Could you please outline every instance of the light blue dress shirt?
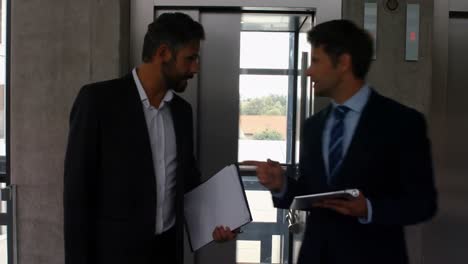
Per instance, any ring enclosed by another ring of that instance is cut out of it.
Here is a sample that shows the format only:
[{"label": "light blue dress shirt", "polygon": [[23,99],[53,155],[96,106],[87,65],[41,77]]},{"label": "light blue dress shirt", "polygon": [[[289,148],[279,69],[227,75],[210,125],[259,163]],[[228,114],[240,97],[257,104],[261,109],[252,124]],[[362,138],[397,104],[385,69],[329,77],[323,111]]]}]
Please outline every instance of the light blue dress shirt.
[{"label": "light blue dress shirt", "polygon": [[[355,131],[360,118],[362,111],[366,104],[370,95],[370,88],[365,84],[359,91],[341,105],[346,106],[350,109],[344,119],[343,152],[343,157],[345,157],[351,141]],[[325,164],[327,175],[329,175],[329,149],[330,135],[332,127],[335,122],[335,118],[333,114],[334,109],[339,106],[336,102],[332,100],[332,104],[333,108],[330,112],[325,123],[322,138],[322,149],[323,157]]]},{"label": "light blue dress shirt", "polygon": [[[345,117],[343,121],[344,122],[343,157],[345,157],[363,110],[368,101],[371,91],[371,90],[366,83],[359,91],[341,105],[347,106],[350,110]],[[327,176],[329,175],[328,167],[329,161],[328,159],[329,153],[330,132],[335,121],[334,115],[332,114],[333,110],[338,104],[332,100],[332,110],[328,116],[325,125],[322,136],[322,150]],[[372,207],[371,202],[367,199],[368,214],[366,218],[359,218],[359,222],[363,224],[371,223],[372,219]],[[273,193],[273,196],[278,197],[282,197],[287,190],[286,183],[280,193]],[[286,179],[284,182],[287,183]]]}]

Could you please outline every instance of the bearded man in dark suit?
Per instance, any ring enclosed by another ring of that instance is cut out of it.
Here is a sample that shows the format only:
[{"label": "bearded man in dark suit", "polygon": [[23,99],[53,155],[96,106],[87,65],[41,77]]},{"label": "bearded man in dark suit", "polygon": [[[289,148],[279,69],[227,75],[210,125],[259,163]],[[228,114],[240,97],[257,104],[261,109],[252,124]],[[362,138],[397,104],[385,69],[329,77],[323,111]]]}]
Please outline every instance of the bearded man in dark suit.
[{"label": "bearded man in dark suit", "polygon": [[[193,130],[191,106],[174,92],[184,92],[188,80],[198,73],[200,41],[204,39],[203,27],[183,13],[168,13],[160,16],[148,26],[143,48],[143,63],[127,75],[121,78],[87,85],[81,89],[75,101],[71,112],[69,137],[65,163],[64,190],[65,264],[118,263],[126,264],[183,263],[184,220],[183,211],[183,195],[200,183],[200,177],[193,154]],[[228,229],[216,228],[213,237],[218,241],[234,239],[235,234]]]}]

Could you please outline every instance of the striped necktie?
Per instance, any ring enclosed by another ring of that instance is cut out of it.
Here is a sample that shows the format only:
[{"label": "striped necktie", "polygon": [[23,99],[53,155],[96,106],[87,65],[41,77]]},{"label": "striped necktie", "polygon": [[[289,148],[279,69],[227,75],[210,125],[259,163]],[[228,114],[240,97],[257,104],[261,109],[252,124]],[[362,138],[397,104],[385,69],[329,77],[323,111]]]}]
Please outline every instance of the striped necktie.
[{"label": "striped necktie", "polygon": [[345,130],[344,123],[344,119],[346,115],[350,109],[346,106],[336,106],[333,112],[335,119],[331,130],[329,146],[329,180],[336,174],[340,167],[341,163],[343,159],[343,150],[344,128]]}]

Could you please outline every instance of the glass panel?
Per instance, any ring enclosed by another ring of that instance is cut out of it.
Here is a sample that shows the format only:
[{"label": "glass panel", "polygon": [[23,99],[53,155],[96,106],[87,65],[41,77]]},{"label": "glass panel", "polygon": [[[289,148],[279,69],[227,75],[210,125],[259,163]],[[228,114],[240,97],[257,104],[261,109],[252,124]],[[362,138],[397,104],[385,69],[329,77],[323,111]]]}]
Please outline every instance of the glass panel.
[{"label": "glass panel", "polygon": [[285,14],[287,15],[277,14],[261,14],[249,13],[247,14],[242,14],[241,27],[241,31],[267,31],[271,32],[273,31],[280,32],[278,31],[287,32],[292,32],[297,31],[298,27],[303,24],[307,17],[306,15],[293,15]]},{"label": "glass panel", "polygon": [[[0,70],[0,175],[4,176],[6,172],[6,149],[5,138],[6,134],[5,121],[5,100],[6,72],[6,34],[7,0],[0,0]],[[7,230],[8,230],[6,225],[2,225],[0,228],[0,264],[8,264],[8,249]],[[0,213],[7,213],[7,201],[0,201]],[[6,187],[6,183],[1,183],[0,186],[2,189]]]},{"label": "glass panel", "polygon": [[[303,115],[305,119],[313,113],[313,107],[314,109],[313,101],[313,91],[311,86],[311,82],[309,77],[307,77],[306,85],[306,94],[303,96],[306,96],[306,113],[302,113],[300,108],[301,106],[302,90],[301,92],[302,78],[302,71],[307,69],[310,64],[311,58],[311,46],[307,39],[307,33],[299,33],[299,51],[300,51],[297,55],[298,65],[299,71],[297,76],[298,80],[298,88],[296,106],[296,111],[297,119],[295,124],[297,133],[294,140],[295,148],[296,152],[294,153],[296,162],[299,162],[300,146],[300,133],[302,132],[301,127],[301,116]],[[303,69],[302,61],[304,55],[307,56],[307,61],[308,65]]]},{"label": "glass panel", "polygon": [[257,190],[250,191],[246,189],[246,195],[249,202],[249,206],[252,214],[253,222],[266,222],[277,223],[277,209],[273,207],[273,205],[270,192],[265,190],[261,191]]},{"label": "glass panel", "polygon": [[366,0],[365,4],[364,15],[364,28],[370,33],[373,38],[374,54],[373,58],[375,59],[376,58],[376,54],[377,26],[377,5],[376,0]]},{"label": "glass panel", "polygon": [[286,116],[287,108],[288,76],[282,75],[277,76],[267,75],[240,75],[240,118],[239,147],[238,160],[265,160],[269,158],[284,163],[286,160],[286,131],[287,121]]},{"label": "glass panel", "polygon": [[271,262],[272,264],[281,263],[281,250],[282,252],[281,245],[281,236],[277,235],[273,235],[272,238],[272,251]]},{"label": "glass panel", "polygon": [[[307,32],[299,32],[299,25],[304,25],[305,17],[298,17],[282,15],[273,19],[280,19],[283,24],[293,28],[299,33],[289,32],[276,32],[272,30],[268,32],[241,32],[240,59],[241,73],[239,77],[240,108],[239,129],[238,160],[265,160],[269,158],[284,163],[291,163],[291,152],[295,139],[292,139],[293,129],[297,124],[290,124],[293,120],[295,92],[295,83],[296,74],[300,74],[303,69],[296,55],[302,51],[310,53],[311,47],[307,40]],[[257,177],[252,174],[242,177],[253,219],[252,223],[244,227],[244,232],[238,236],[237,247],[237,263],[288,263],[289,235],[285,217],[287,211],[274,208],[271,197],[271,193],[259,183]],[[243,30],[256,28],[260,30],[273,26],[259,16],[243,16]],[[298,50],[294,50],[295,36],[298,36]],[[307,98],[310,94],[309,84],[308,89]],[[299,69],[294,69],[295,62]],[[300,77],[296,83],[300,85]]]},{"label": "glass panel", "polygon": [[298,58],[298,69],[301,70],[302,70],[301,60],[300,55],[301,57],[302,52],[306,52],[310,54],[311,50],[311,46],[307,39],[307,33],[299,33],[299,41]]},{"label": "glass panel", "polygon": [[236,263],[241,264],[256,263],[260,263],[261,242],[259,241],[237,240],[236,243],[237,250],[236,253]]},{"label": "glass panel", "polygon": [[8,246],[7,239],[7,226],[4,226],[4,225],[0,227],[0,264],[7,264],[8,262],[8,255],[7,244]]},{"label": "glass panel", "polygon": [[288,92],[288,75],[247,75],[241,74],[239,80],[240,100],[244,100],[263,97],[268,96],[274,94],[283,96],[287,96]]},{"label": "glass panel", "polygon": [[242,178],[248,201],[254,221],[242,229],[245,231],[238,236],[237,247],[237,263],[284,263],[288,256],[287,252],[288,248],[288,231],[285,218],[286,211],[281,209],[274,208],[271,198],[271,193],[260,184],[256,176],[243,176]]},{"label": "glass panel", "polygon": [[[7,202],[5,201],[1,201],[0,204],[0,213],[6,213],[7,211]],[[0,188],[2,189],[6,188],[6,183],[0,183]]]},{"label": "glass panel", "polygon": [[420,4],[407,4],[406,32],[406,50],[405,59],[408,61],[418,61],[419,41],[419,18]]},{"label": "glass panel", "polygon": [[289,53],[290,33],[286,32],[241,32],[240,43],[241,47],[240,54],[240,68],[263,69],[289,69]]},{"label": "glass panel", "polygon": [[[0,29],[1,34],[0,45],[0,157],[5,155],[5,100],[6,68],[6,9],[6,0],[0,0],[1,4],[1,8],[0,17],[1,15],[0,24],[1,22]],[[1,163],[4,163],[4,161],[0,159],[0,164]]]}]

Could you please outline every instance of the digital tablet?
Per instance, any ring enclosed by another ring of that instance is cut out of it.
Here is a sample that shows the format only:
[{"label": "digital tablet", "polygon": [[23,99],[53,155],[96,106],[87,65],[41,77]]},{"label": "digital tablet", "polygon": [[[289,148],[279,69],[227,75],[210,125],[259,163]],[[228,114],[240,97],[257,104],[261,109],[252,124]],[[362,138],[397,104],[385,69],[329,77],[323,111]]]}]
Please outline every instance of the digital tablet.
[{"label": "digital tablet", "polygon": [[359,189],[347,189],[345,190],[322,193],[313,194],[300,196],[296,196],[291,204],[290,209],[299,210],[303,210],[312,208],[313,203],[326,199],[353,199],[359,196]]}]

